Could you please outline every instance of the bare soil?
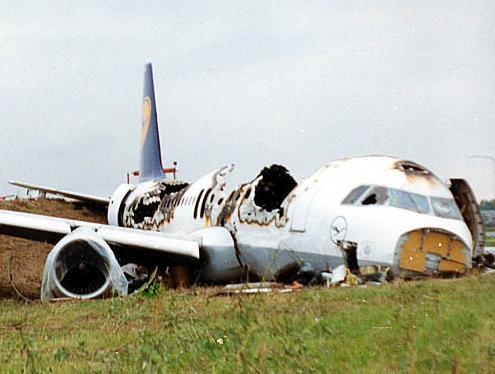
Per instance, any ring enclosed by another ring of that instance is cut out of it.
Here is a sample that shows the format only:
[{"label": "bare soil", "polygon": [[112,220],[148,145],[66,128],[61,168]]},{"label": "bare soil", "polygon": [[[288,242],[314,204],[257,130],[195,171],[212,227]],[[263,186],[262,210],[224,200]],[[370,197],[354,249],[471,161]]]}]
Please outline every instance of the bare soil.
[{"label": "bare soil", "polygon": [[[12,266],[11,271],[13,283],[22,294],[32,299],[39,298],[42,273],[46,258],[53,246],[50,244],[0,235],[0,298],[8,298],[17,296],[9,280],[9,274],[8,267],[10,258],[12,258]],[[0,209],[25,212],[102,223],[106,223],[106,213],[94,210],[76,203],[72,203],[57,199],[46,199],[42,200],[32,200],[0,201]]]}]

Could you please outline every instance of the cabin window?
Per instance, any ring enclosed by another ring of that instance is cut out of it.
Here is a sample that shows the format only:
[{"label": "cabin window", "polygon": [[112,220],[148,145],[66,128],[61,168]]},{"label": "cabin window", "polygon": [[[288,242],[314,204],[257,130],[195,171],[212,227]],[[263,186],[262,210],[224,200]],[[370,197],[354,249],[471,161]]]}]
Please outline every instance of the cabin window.
[{"label": "cabin window", "polygon": [[346,196],[342,202],[342,204],[351,205],[358,201],[364,193],[368,190],[369,186],[370,185],[362,185],[355,188]]},{"label": "cabin window", "polygon": [[251,189],[252,188],[248,188],[246,192],[245,191],[244,199],[248,199],[250,195]]},{"label": "cabin window", "polygon": [[241,190],[237,190],[235,193],[235,194],[234,198],[236,202],[238,201],[241,195]]},{"label": "cabin window", "polygon": [[201,197],[204,191],[205,190],[201,190],[196,201],[194,209],[194,213],[193,216],[195,220],[197,217],[199,201],[201,200]]},{"label": "cabin window", "polygon": [[209,188],[205,194],[203,201],[201,205],[200,216],[200,218],[203,218],[204,216],[205,208],[208,197],[211,192],[211,188],[210,190]]}]

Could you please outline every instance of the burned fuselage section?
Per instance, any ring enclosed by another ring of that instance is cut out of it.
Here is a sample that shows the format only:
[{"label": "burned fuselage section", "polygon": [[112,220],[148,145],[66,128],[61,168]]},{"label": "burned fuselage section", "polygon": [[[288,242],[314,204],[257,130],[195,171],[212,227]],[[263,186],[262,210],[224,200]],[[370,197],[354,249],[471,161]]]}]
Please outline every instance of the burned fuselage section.
[{"label": "burned fuselage section", "polygon": [[158,231],[164,225],[170,222],[173,218],[174,209],[188,185],[188,183],[172,180],[163,180],[145,184],[138,187],[129,197],[125,203],[125,207],[123,211],[123,222],[125,227],[138,229]]},{"label": "burned fuselage section", "polygon": [[[275,241],[280,241],[282,231],[288,220],[287,215],[288,197],[297,184],[286,168],[279,165],[272,165],[264,168],[252,181],[233,188],[228,186],[227,179],[233,169],[233,165],[228,165],[208,174],[191,185],[181,182],[167,180],[143,183],[135,187],[129,186],[123,189],[122,193],[117,193],[113,201],[121,200],[120,206],[116,202],[113,208],[114,216],[119,216],[108,220],[130,228],[158,231],[185,236],[199,237],[198,233],[212,227],[221,227],[231,238],[230,248],[226,250],[225,239],[219,247],[212,245],[203,245],[202,279],[208,282],[223,282],[229,280],[238,280],[250,273],[252,278],[262,278],[266,271],[263,263],[266,251],[251,245],[267,233]],[[280,245],[271,241],[270,245]]]},{"label": "burned fuselage section", "polygon": [[[285,167],[278,165],[272,165],[264,168],[251,182],[242,185],[237,189],[232,191],[223,205],[222,210],[216,223],[218,225],[234,227],[237,224],[251,224],[255,225],[266,226],[272,223],[279,227],[283,226],[287,222],[285,200],[289,194],[297,185],[297,183]],[[237,215],[233,216],[234,211]]]}]

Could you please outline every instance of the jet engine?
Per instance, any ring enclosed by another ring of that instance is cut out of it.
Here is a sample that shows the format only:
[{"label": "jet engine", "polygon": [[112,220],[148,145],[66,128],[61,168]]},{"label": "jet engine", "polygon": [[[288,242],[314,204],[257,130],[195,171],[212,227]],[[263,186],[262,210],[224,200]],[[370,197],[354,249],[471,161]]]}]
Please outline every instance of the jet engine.
[{"label": "jet engine", "polygon": [[81,227],[66,236],[56,244],[49,254],[44,268],[41,287],[41,300],[45,301],[55,298],[63,298],[88,299],[107,296],[112,294],[127,295],[128,283],[126,278],[109,245],[90,228]]}]

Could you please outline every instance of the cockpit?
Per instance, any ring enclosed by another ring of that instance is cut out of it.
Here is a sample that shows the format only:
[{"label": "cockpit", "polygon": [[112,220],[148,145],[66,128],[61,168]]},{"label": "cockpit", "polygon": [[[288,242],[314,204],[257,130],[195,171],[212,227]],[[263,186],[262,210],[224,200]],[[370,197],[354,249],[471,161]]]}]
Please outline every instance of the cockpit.
[{"label": "cockpit", "polygon": [[422,214],[427,214],[449,219],[463,220],[462,216],[456,204],[454,199],[439,197],[427,196],[398,189],[383,186],[371,185],[360,185],[352,190],[342,201],[342,205],[367,206],[372,205],[389,206],[407,210]]}]

